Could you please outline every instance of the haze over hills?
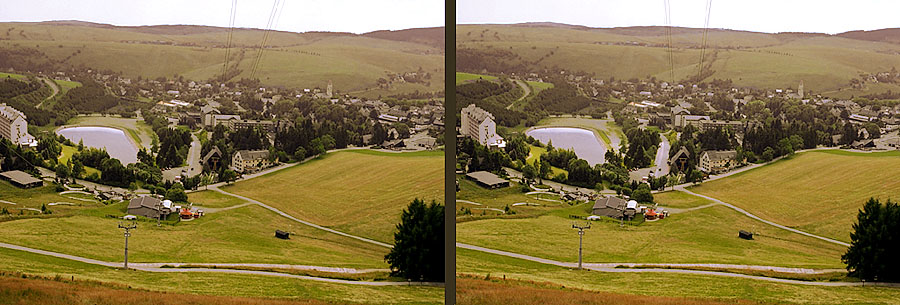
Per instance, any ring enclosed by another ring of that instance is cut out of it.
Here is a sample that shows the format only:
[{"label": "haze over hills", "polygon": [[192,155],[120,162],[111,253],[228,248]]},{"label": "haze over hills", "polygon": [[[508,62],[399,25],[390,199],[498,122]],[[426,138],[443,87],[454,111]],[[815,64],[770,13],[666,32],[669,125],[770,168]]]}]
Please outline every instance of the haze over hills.
[{"label": "haze over hills", "polygon": [[[52,21],[35,23],[14,22],[0,23],[0,69],[60,71],[72,67],[85,67],[122,73],[128,77],[156,78],[162,76],[171,78],[176,75],[195,80],[205,80],[218,77],[222,74],[230,29],[222,27],[187,25],[120,26],[79,21]],[[443,28],[425,28],[394,31],[379,31],[362,34],[331,32],[300,32],[270,31],[255,75],[263,85],[310,88],[323,87],[330,79],[339,92],[352,92],[366,96],[385,96],[417,92],[437,92],[443,90]],[[228,75],[232,81],[249,78],[266,31],[262,29],[235,28],[231,36],[229,70],[240,72]],[[427,79],[409,81],[396,77],[411,72],[427,72]]]},{"label": "haze over hills", "polygon": [[[608,28],[594,28],[556,23],[539,22],[521,24],[457,25],[458,70],[468,72],[501,73],[536,71],[557,68],[573,72],[582,71],[604,79],[611,77],[622,79],[655,77],[667,81],[682,82],[698,76],[704,29],[656,26]],[[808,90],[836,97],[858,96],[900,91],[900,84],[863,81],[870,75],[889,71],[900,64],[900,29],[887,29],[872,31],[854,31],[833,35],[818,33],[768,33],[721,29],[709,29],[704,57],[704,81],[715,79],[732,79],[737,86],[761,88],[793,88],[802,80]],[[669,60],[669,39],[671,39],[673,61]],[[861,85],[851,86],[852,79],[863,80]]]}]

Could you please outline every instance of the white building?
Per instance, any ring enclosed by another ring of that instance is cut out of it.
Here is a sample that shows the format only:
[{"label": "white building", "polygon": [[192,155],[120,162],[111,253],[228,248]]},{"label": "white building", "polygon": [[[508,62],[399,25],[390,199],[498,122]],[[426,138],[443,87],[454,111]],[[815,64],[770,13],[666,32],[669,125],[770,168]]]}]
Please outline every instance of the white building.
[{"label": "white building", "polygon": [[32,146],[36,144],[35,138],[28,133],[26,116],[21,112],[4,103],[0,104],[0,137],[7,139],[15,144]]},{"label": "white building", "polygon": [[481,144],[493,148],[505,148],[505,140],[500,136],[496,134],[496,124],[493,115],[478,107],[473,104],[471,104],[461,110],[461,125],[460,134],[466,136],[470,137],[476,140]]}]

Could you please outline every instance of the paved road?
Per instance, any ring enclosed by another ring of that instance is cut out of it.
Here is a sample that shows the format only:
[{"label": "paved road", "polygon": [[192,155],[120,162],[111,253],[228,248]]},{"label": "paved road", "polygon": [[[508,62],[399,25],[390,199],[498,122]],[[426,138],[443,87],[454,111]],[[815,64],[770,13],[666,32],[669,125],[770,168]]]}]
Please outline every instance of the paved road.
[{"label": "paved road", "polygon": [[192,140],[187,157],[187,164],[186,166],[174,168],[163,171],[163,180],[174,181],[176,176],[180,176],[183,171],[187,173],[187,177],[192,177],[202,173],[202,168],[200,165],[201,142],[196,135],[192,134]]},{"label": "paved road", "polygon": [[[670,268],[644,268],[640,269],[624,268],[616,268],[616,266],[641,266],[652,264],[624,263],[590,264],[583,264],[584,269],[603,272],[618,273],[673,273],[733,277],[781,283],[815,286],[864,286],[881,286],[900,287],[899,283],[871,283],[849,282],[820,282],[793,280],[725,272],[679,269],[670,269],[673,268],[702,267],[729,266],[735,269],[756,270],[768,270],[791,273],[812,274],[830,272],[835,269],[820,269],[822,270],[777,267],[773,266],[728,265],[712,264],[653,264],[651,265]],[[563,262],[504,251],[486,248],[456,242],[456,247],[472,250],[552,265],[568,268],[576,268],[578,263]]]},{"label": "paved road", "polygon": [[[250,264],[204,264],[214,268],[160,268],[164,265],[187,265],[183,263],[150,263],[146,264],[134,263],[128,266],[132,269],[149,272],[158,272],[162,273],[173,272],[177,273],[194,272],[223,273],[238,274],[259,275],[292,278],[331,283],[370,286],[443,286],[443,283],[421,282],[402,282],[380,281],[376,282],[364,281],[356,281],[306,276],[275,272],[231,269],[221,269],[218,267],[253,267],[290,266],[290,269],[307,270],[316,270],[330,272],[342,272],[330,270],[349,270],[353,273],[361,273],[383,270],[377,269],[359,269],[324,267],[314,266],[292,265]],[[10,249],[50,256],[92,264],[115,268],[122,268],[124,264],[116,262],[109,262],[25,247],[0,242],[0,247]]]},{"label": "paved road", "polygon": [[668,139],[662,134],[660,134],[661,141],[657,153],[655,161],[656,166],[654,170],[655,177],[660,177],[668,174],[670,170],[668,163],[668,158],[671,145],[670,144]]}]

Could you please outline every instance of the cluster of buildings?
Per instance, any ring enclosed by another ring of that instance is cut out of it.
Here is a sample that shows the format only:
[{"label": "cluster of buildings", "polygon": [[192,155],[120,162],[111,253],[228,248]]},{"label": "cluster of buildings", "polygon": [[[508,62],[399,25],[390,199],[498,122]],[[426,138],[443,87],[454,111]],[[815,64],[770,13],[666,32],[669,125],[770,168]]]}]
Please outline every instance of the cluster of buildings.
[{"label": "cluster of buildings", "polygon": [[652,207],[641,205],[635,200],[628,200],[613,196],[605,196],[596,200],[591,211],[592,216],[587,217],[589,220],[598,219],[605,217],[620,220],[631,220],[639,215],[643,215],[645,220],[650,220],[663,219],[669,215],[668,211]]},{"label": "cluster of buildings", "polygon": [[131,199],[127,207],[127,213],[131,215],[135,215],[153,219],[166,219],[170,214],[177,214],[183,220],[189,220],[198,218],[204,215],[203,210],[192,207],[186,207],[179,205],[175,205],[171,200],[163,200],[157,196],[148,196],[135,197]]}]

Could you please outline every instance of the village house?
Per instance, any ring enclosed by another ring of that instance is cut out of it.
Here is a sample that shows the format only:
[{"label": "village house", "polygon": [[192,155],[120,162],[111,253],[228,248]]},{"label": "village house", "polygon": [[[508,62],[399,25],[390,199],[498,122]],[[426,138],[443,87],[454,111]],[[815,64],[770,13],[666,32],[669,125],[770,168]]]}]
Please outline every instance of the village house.
[{"label": "village house", "polygon": [[604,216],[616,219],[632,219],[637,213],[637,202],[633,200],[627,201],[624,199],[612,196],[608,196],[596,200],[592,208],[592,215]]},{"label": "village house", "polygon": [[700,156],[698,167],[703,172],[712,174],[726,172],[731,170],[743,162],[737,158],[737,153],[735,150],[717,151],[709,150],[701,153]]},{"label": "village house", "polygon": [[128,214],[146,217],[155,219],[160,217],[164,218],[171,212],[170,207],[165,207],[160,199],[153,196],[140,196],[130,200],[127,209]]},{"label": "village house", "polygon": [[259,170],[274,165],[269,159],[269,150],[239,150],[233,156],[231,166],[232,169],[240,173],[247,173]]}]

